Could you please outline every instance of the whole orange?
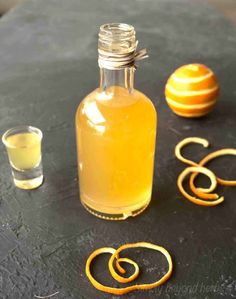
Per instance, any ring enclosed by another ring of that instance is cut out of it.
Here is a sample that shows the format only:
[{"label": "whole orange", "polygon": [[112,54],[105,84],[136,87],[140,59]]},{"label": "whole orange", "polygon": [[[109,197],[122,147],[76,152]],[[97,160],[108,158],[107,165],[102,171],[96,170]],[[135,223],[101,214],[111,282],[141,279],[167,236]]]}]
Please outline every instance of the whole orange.
[{"label": "whole orange", "polygon": [[206,66],[202,64],[189,64],[180,67],[170,76],[165,87],[165,94],[166,100],[169,106],[173,112],[180,116],[189,118],[194,117],[200,117],[205,115],[209,113],[214,107],[216,103],[219,92],[219,85],[213,71]]}]

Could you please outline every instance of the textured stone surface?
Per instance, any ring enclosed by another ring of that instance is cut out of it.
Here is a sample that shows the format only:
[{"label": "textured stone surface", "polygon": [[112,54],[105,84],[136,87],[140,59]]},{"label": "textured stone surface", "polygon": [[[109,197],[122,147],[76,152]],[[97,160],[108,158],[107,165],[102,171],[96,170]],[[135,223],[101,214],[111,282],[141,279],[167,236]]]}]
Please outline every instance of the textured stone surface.
[{"label": "textured stone surface", "polygon": [[[165,246],[173,254],[175,271],[173,276],[165,286],[144,293],[136,292],[121,298],[193,298],[198,299],[217,298],[236,298],[236,244],[235,221],[236,205],[234,188],[219,188],[219,193],[225,195],[226,201],[221,207],[209,208],[196,206],[184,199],[177,190],[176,179],[183,166],[174,156],[174,145],[186,136],[206,137],[213,145],[211,150],[226,147],[236,147],[235,63],[236,35],[235,27],[204,2],[181,0],[141,0],[131,1],[89,0],[85,1],[71,0],[35,0],[25,3],[0,19],[0,129],[2,134],[7,128],[21,124],[32,124],[41,128],[44,132],[43,149],[44,170],[46,179],[44,185],[37,190],[27,192],[13,187],[6,155],[1,144],[0,166],[0,299],[27,299],[37,295],[45,295],[60,292],[54,298],[78,299],[89,298],[120,298],[98,292],[89,283],[84,272],[85,262],[90,252],[101,246],[118,246],[127,242],[148,241]],[[136,74],[136,87],[151,97],[158,111],[159,119],[153,197],[150,207],[139,217],[122,222],[108,222],[97,219],[83,209],[78,199],[74,129],[74,116],[76,107],[84,96],[98,85],[97,56],[97,33],[99,24],[120,21],[134,24],[141,45],[149,49],[150,58],[142,63]],[[221,86],[220,101],[211,115],[199,120],[181,119],[172,114],[165,102],[163,95],[164,85],[171,72],[180,65],[191,62],[205,63],[216,72]],[[158,254],[141,249],[135,258],[147,269],[140,279],[144,281],[152,281],[166,269],[166,261]],[[212,163],[212,168],[223,177],[235,178],[236,167],[234,157],[220,159]],[[112,284],[105,263],[106,256],[95,263],[96,275],[104,282]],[[186,155],[198,160],[210,151],[196,145],[186,149]]]}]

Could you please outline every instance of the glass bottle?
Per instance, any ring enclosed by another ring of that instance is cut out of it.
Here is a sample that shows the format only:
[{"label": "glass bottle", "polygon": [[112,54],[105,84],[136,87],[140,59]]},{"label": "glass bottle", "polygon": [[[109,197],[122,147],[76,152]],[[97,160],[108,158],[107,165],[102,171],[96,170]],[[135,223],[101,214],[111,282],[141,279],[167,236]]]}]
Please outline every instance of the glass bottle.
[{"label": "glass bottle", "polygon": [[131,216],[135,216],[142,212],[148,205],[151,200],[156,134],[156,111],[150,99],[142,93],[133,87],[135,67],[135,60],[134,55],[136,48],[135,30],[131,25],[116,23],[102,25],[100,29],[98,46],[99,50],[100,86],[85,97],[78,107],[76,114],[76,132],[80,197],[82,203],[87,210],[100,218],[112,220],[121,220]]}]

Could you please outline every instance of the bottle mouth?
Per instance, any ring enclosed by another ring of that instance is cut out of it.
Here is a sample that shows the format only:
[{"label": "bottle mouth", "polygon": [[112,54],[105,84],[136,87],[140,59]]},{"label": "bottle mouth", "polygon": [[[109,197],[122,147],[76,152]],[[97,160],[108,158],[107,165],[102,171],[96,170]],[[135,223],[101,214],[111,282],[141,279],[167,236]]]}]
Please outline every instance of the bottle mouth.
[{"label": "bottle mouth", "polygon": [[148,57],[146,49],[142,49],[137,52],[137,45],[135,29],[132,25],[121,23],[109,23],[103,25],[100,27],[98,43],[98,63],[100,68],[104,68],[114,70],[132,67],[136,68],[135,62],[143,59]]},{"label": "bottle mouth", "polygon": [[133,26],[128,24],[122,23],[107,23],[109,24],[105,24],[100,27],[99,38],[103,39],[114,40],[114,39],[121,40],[129,40],[129,39],[134,37],[135,39],[135,31]]},{"label": "bottle mouth", "polygon": [[104,52],[119,53],[129,53],[135,50],[136,46],[136,43],[135,30],[133,26],[128,24],[120,23],[107,23],[109,24],[105,24],[100,27],[98,45],[99,50],[106,51]]}]

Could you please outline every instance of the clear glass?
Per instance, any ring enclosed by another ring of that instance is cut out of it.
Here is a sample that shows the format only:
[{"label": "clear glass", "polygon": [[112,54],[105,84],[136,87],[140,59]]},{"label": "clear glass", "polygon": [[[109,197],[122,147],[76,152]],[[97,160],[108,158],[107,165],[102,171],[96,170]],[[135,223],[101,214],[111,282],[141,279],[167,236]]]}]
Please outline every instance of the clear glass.
[{"label": "clear glass", "polygon": [[134,67],[118,70],[100,69],[100,87],[96,89],[85,98],[80,104],[77,110],[76,117],[76,128],[80,198],[82,203],[88,211],[97,216],[104,219],[115,220],[123,220],[130,216],[135,216],[142,212],[148,205],[151,199],[154,161],[156,129],[156,112],[151,100],[142,93],[133,88],[134,72]]},{"label": "clear glass", "polygon": [[17,187],[23,189],[33,189],[38,187],[42,184],[43,180],[43,175],[41,153],[41,144],[43,136],[41,130],[31,126],[20,126],[8,130],[4,134],[2,138],[3,143],[6,147],[11,168],[14,182]]},{"label": "clear glass", "polygon": [[135,50],[136,46],[136,40],[134,27],[128,24],[118,23],[111,23],[109,24],[105,24],[100,27],[99,37],[98,44],[98,48],[106,52],[115,53],[129,53]]}]

